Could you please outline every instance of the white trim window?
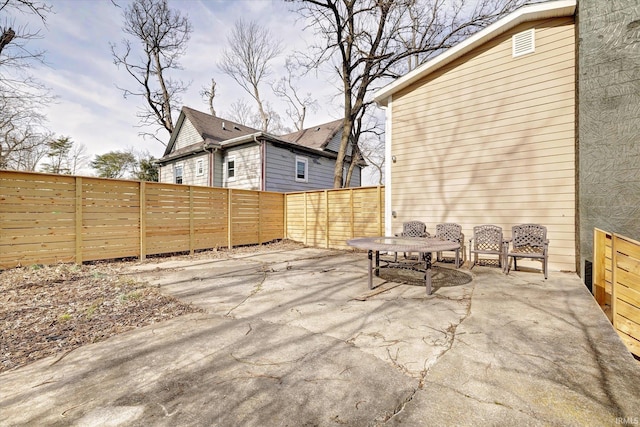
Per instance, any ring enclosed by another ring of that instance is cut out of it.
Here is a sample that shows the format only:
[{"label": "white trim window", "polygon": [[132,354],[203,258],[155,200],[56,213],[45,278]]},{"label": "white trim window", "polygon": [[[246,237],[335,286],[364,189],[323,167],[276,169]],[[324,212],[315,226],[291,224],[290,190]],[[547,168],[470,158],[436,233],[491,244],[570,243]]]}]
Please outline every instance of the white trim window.
[{"label": "white trim window", "polygon": [[296,156],[295,161],[295,182],[308,182],[308,158],[304,157]]},{"label": "white trim window", "polygon": [[203,176],[204,174],[204,160],[202,159],[198,159],[196,162],[196,175],[199,176]]},{"label": "white trim window", "polygon": [[174,182],[177,184],[182,184],[183,182],[183,173],[184,169],[182,164],[176,164],[174,168]]},{"label": "white trim window", "polygon": [[227,181],[234,181],[236,176],[236,160],[235,156],[229,156],[227,159],[226,165],[227,175]]}]

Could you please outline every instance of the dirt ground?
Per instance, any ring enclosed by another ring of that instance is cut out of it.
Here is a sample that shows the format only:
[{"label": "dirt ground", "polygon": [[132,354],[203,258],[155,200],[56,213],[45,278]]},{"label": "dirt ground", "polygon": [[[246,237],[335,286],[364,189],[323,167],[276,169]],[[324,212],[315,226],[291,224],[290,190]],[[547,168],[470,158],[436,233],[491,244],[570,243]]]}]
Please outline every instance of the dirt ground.
[{"label": "dirt ground", "polygon": [[269,244],[200,252],[192,256],[180,255],[169,257],[150,258],[144,261],[127,260],[86,263],[82,265],[62,264],[48,266],[32,265],[0,271],[0,372],[11,370],[48,356],[66,353],[85,344],[101,341],[125,331],[170,319],[185,314],[202,310],[160,293],[159,289],[134,279],[127,274],[127,267],[143,263],[156,263],[173,259],[222,259],[236,254],[292,248],[300,245],[286,240]]}]

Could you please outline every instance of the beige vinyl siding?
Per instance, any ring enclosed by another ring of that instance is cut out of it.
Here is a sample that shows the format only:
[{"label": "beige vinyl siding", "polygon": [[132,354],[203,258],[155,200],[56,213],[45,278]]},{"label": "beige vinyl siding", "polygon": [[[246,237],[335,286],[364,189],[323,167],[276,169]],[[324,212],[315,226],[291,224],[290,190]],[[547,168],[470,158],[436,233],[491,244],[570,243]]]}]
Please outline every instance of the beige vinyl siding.
[{"label": "beige vinyl siding", "polygon": [[[456,222],[462,225],[466,239],[471,238],[474,225],[493,223],[501,226],[509,237],[512,225],[529,222],[547,225],[550,242],[550,269],[575,271],[575,48],[573,18],[559,18],[523,24],[448,65],[394,96],[392,101],[391,154],[397,158],[391,165],[391,210],[397,213],[391,224],[394,233],[402,229],[402,222],[415,219],[423,220],[433,233],[438,222]],[[511,54],[511,35],[535,27],[536,52],[514,58]],[[540,263],[521,263],[539,268]]]},{"label": "beige vinyl siding", "polygon": [[173,183],[174,181],[174,168],[173,164],[167,164],[169,165],[162,166],[160,167],[159,174],[159,182],[164,183]]},{"label": "beige vinyl siding", "polygon": [[[178,164],[182,164],[184,169],[183,174],[183,184],[191,185],[204,186],[208,186],[208,153],[203,153],[202,155],[185,159]],[[198,176],[196,169],[197,160],[203,160],[203,166],[204,170],[202,175]]]},{"label": "beige vinyl siding", "polygon": [[[227,150],[226,154],[224,158],[223,171],[224,186],[230,188],[238,188],[250,190],[260,190],[261,186],[261,166],[260,145],[251,144]],[[235,179],[228,181],[227,174],[227,160],[230,156],[235,158]]]},{"label": "beige vinyl siding", "polygon": [[188,119],[185,118],[178,132],[179,132],[176,138],[174,146],[173,151],[175,151],[198,142],[203,141],[202,137]]}]

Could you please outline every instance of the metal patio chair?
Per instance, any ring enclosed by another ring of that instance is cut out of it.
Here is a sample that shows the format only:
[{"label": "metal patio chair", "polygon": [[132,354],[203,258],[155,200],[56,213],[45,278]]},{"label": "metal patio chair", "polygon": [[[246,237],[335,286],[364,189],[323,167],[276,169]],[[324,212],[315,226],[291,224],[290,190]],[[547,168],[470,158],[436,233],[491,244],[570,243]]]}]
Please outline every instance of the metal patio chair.
[{"label": "metal patio chair", "polygon": [[546,280],[548,275],[548,248],[549,242],[546,237],[547,232],[547,228],[538,224],[521,224],[512,227],[512,235],[511,239],[505,242],[505,251],[504,256],[505,262],[503,267],[508,275],[510,268],[510,264],[509,257],[513,258],[514,266],[514,270],[517,270],[516,258],[521,258],[540,259],[542,262],[542,270]]},{"label": "metal patio chair", "polygon": [[[395,234],[398,237],[421,237],[423,238],[431,236],[426,230],[426,224],[423,222],[414,220],[414,221],[403,222],[403,232]],[[397,253],[395,253],[394,261],[397,262]],[[409,257],[408,253],[404,253],[404,257],[407,258]]]},{"label": "metal patio chair", "polygon": [[503,232],[501,227],[494,225],[487,224],[473,227],[473,236],[469,241],[469,255],[470,265],[469,269],[472,269],[478,262],[479,255],[497,255],[499,268],[504,266],[504,247]]},{"label": "metal patio chair", "polygon": [[[436,233],[435,237],[444,240],[455,242],[459,244],[460,248],[455,250],[455,258],[456,268],[460,267],[464,261],[465,254],[464,245],[464,235],[462,232],[462,228],[459,224],[453,223],[442,223],[436,225]],[[437,252],[437,261],[443,261],[444,259],[441,252]],[[463,256],[460,256],[461,252]]]}]

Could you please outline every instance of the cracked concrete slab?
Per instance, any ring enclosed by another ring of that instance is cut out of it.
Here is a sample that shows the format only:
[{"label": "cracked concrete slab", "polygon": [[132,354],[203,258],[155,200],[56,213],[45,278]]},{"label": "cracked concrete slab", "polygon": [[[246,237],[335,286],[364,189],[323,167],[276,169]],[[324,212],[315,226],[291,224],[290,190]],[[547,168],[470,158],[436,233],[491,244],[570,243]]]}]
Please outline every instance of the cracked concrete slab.
[{"label": "cracked concrete slab", "polygon": [[384,421],[417,386],[416,382],[374,357],[364,355],[347,343],[299,328],[256,320],[237,320],[209,315],[190,315],[160,324],[127,333],[114,340],[87,346],[72,352],[58,362],[48,359],[2,376],[3,425],[105,425],[149,426],[202,425],[232,425],[255,426],[296,424],[293,420],[308,420],[314,424],[327,425],[339,421],[348,425],[367,425],[372,420]]},{"label": "cracked concrete slab", "polygon": [[624,347],[598,306],[575,274],[552,273],[547,281],[538,273],[516,271],[505,277],[498,268],[484,267],[458,271],[473,276],[470,282],[438,288],[428,297],[422,287],[375,280],[376,290],[368,290],[366,254],[305,248],[291,251],[245,254],[228,259],[202,260],[138,265],[131,271],[170,294],[204,308],[207,314],[190,315],[137,330],[0,375],[0,425],[218,425],[223,426],[324,425],[614,425],[619,417],[639,417],[640,367]]}]

